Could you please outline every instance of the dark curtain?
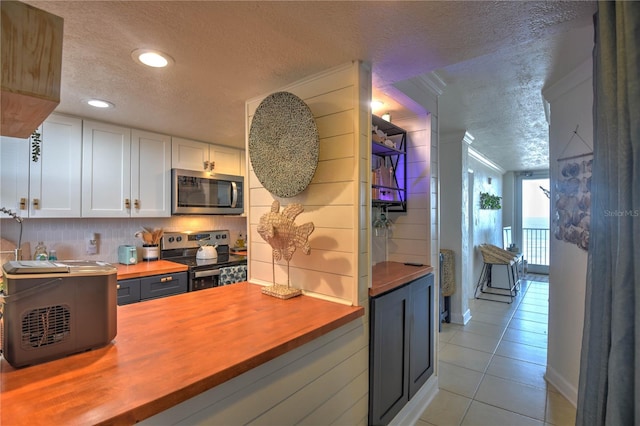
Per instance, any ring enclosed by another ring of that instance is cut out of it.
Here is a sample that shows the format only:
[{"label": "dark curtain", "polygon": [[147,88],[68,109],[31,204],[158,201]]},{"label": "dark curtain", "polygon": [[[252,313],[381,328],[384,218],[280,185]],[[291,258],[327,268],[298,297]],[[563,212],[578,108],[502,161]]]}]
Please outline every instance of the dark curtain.
[{"label": "dark curtain", "polygon": [[582,347],[576,425],[635,425],[640,424],[640,199],[640,61],[638,48],[640,44],[640,1],[600,1],[595,19],[594,80],[594,154],[592,184],[591,236],[589,247],[585,317]]}]

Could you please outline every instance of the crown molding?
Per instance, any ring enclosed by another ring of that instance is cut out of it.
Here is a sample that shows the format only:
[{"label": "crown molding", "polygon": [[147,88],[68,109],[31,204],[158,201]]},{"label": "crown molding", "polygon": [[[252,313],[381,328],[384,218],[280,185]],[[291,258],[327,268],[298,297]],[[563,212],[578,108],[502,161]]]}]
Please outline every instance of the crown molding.
[{"label": "crown molding", "polygon": [[507,171],[501,167],[487,158],[483,155],[477,151],[470,147],[468,147],[468,152],[469,156],[488,167],[498,172],[502,175]]}]

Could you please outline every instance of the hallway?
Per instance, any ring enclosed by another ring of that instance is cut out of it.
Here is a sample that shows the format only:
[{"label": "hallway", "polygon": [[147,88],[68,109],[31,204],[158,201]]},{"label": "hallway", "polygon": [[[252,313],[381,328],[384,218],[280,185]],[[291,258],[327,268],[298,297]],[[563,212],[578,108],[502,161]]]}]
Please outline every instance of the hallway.
[{"label": "hallway", "polygon": [[454,324],[444,324],[439,335],[439,392],[422,414],[416,425],[468,425],[507,426],[548,425],[562,426],[575,424],[575,408],[544,379],[547,355],[548,296],[548,275],[527,275],[523,281],[521,290],[512,304],[473,299],[470,303],[472,318],[465,326]]}]

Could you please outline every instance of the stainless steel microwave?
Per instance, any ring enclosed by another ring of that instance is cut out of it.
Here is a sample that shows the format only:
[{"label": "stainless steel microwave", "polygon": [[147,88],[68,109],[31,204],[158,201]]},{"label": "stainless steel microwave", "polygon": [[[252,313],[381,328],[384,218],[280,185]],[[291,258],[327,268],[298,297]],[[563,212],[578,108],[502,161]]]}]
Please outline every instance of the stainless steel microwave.
[{"label": "stainless steel microwave", "polygon": [[244,178],[240,176],[229,175],[178,169],[172,169],[172,215],[186,215],[227,214],[231,215],[242,214],[244,210],[243,202],[244,196]]}]

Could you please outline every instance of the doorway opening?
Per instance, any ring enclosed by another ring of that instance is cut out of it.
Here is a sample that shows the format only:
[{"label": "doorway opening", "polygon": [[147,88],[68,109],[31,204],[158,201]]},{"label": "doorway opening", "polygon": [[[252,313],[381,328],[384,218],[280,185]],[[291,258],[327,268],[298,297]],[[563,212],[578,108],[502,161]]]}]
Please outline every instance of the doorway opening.
[{"label": "doorway opening", "polygon": [[549,274],[550,215],[550,203],[549,194],[550,184],[548,171],[525,172],[519,176],[516,188],[517,199],[516,206],[516,227],[517,235],[515,239],[521,246],[521,250],[527,263],[527,270],[532,273]]}]

